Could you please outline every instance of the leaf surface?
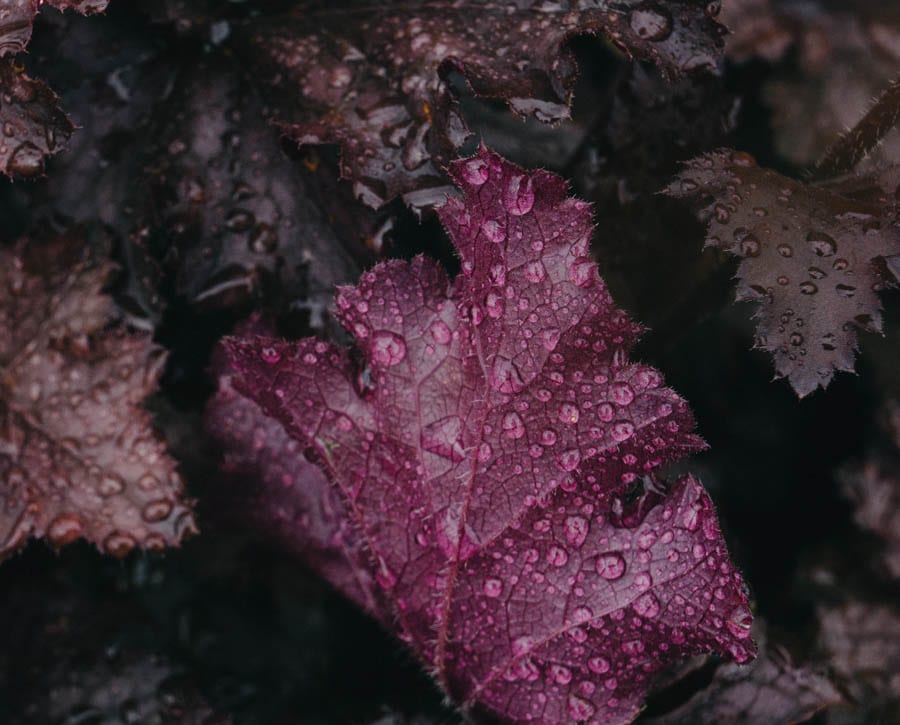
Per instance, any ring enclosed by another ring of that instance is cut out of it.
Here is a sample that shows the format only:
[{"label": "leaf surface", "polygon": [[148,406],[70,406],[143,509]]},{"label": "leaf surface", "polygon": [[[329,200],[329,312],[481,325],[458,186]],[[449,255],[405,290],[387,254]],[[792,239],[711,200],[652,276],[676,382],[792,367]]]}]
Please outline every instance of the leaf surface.
[{"label": "leaf surface", "polygon": [[707,245],[722,249],[741,259],[738,274],[737,299],[756,302],[757,345],[773,355],[777,376],[786,378],[800,397],[829,384],[836,370],[853,371],[858,329],[881,331],[882,321],[878,292],[895,280],[889,271],[900,248],[900,228],[897,223],[895,194],[897,168],[889,169],[878,179],[855,180],[860,188],[852,189],[850,184],[832,189],[805,184],[758,166],[747,153],[723,150],[691,160],[665,191],[675,197],[697,199],[703,207],[701,214],[708,224]]},{"label": "leaf surface", "polygon": [[653,479],[654,469],[702,447],[685,402],[663,385],[660,373],[626,358],[640,331],[613,303],[587,252],[592,226],[589,204],[568,197],[564,180],[545,171],[526,172],[485,149],[450,168],[464,198],[450,198],[439,213],[462,260],[462,274],[452,283],[436,263],[423,257],[380,264],[337,295],[338,317],[354,338],[363,362],[347,349],[312,339],[289,343],[263,337],[232,339],[227,345],[235,367],[234,387],[277,421],[335,483],[368,550],[370,571],[390,603],[398,635],[411,646],[448,694],[466,710],[487,711],[513,722],[627,722],[636,714],[658,668],[692,651],[719,651],[742,662],[753,655],[749,612],[739,573],[730,564],[709,497],[689,475],[667,489]]},{"label": "leaf surface", "polygon": [[111,270],[81,258],[76,240],[64,237],[49,245],[26,244],[0,252],[0,506],[0,557],[21,547],[30,536],[46,538],[57,547],[83,537],[114,556],[123,556],[136,546],[154,549],[176,544],[195,529],[189,503],[183,496],[181,480],[159,437],[154,433],[149,415],[139,405],[154,389],[165,358],[147,335],[132,334],[112,323],[113,303],[101,290]]},{"label": "leaf surface", "polygon": [[[303,2],[292,13],[252,24],[245,32],[249,39],[238,41],[252,60],[260,78],[270,83],[285,133],[299,144],[339,144],[342,148],[343,175],[354,180],[357,196],[376,208],[393,197],[445,184],[442,169],[469,134],[450,89],[452,74],[461,74],[477,96],[505,99],[516,113],[553,123],[567,117],[577,68],[567,42],[578,34],[604,35],[628,55],[658,63],[670,76],[716,67],[721,55],[723,27],[714,20],[718,4],[698,1],[652,3],[578,0],[550,3],[521,0],[513,3],[493,1],[482,3],[344,3],[338,8],[322,2]],[[285,106],[284,98],[297,98],[293,106]]]}]

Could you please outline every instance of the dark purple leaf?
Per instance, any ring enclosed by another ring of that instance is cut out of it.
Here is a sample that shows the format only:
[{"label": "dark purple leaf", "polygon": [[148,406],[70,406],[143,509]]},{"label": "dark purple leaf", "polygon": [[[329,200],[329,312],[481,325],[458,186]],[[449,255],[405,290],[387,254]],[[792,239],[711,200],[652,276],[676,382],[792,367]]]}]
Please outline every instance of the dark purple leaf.
[{"label": "dark purple leaf", "polygon": [[[474,158],[454,163],[450,171],[464,198],[450,198],[439,213],[462,260],[462,274],[452,283],[433,260],[383,263],[337,294],[338,317],[354,338],[364,360],[360,369],[348,350],[311,338],[294,344],[257,336],[227,343],[237,374],[230,383],[279,423],[303,452],[321,466],[341,493],[350,519],[370,549],[369,569],[389,600],[397,631],[462,709],[491,712],[509,720],[627,722],[636,714],[657,670],[692,651],[718,651],[742,662],[753,656],[749,612],[740,577],[729,561],[709,497],[691,476],[666,489],[653,481],[653,470],[702,447],[686,406],[651,367],[627,361],[640,329],[615,306],[587,254],[592,225],[589,204],[567,197],[563,180],[545,171],[527,172],[482,149]],[[212,429],[229,423],[213,419]]]},{"label": "dark purple leaf", "polygon": [[668,2],[577,0],[550,3],[522,0],[514,3],[493,1],[479,5],[476,20],[471,6],[460,3],[346,3],[339,6],[320,2],[305,2],[287,16],[268,18],[240,31],[237,41],[255,60],[256,76],[270,84],[285,133],[300,144],[336,143],[342,146],[342,173],[354,181],[356,194],[375,208],[398,195],[444,184],[442,169],[469,134],[450,89],[452,73],[461,73],[476,95],[504,99],[516,113],[552,123],[567,117],[577,67],[567,43],[577,34],[605,35],[628,55],[654,61],[670,76],[715,67],[721,54],[723,28],[714,19],[719,4],[700,1]]},{"label": "dark purple leaf", "polygon": [[147,335],[131,334],[112,323],[114,310],[111,299],[100,292],[111,271],[109,265],[94,265],[81,257],[78,238],[62,238],[50,245],[21,244],[14,250],[0,250],[0,514],[0,557],[10,554],[32,537],[45,537],[56,548],[83,537],[114,556],[123,556],[136,546],[154,550],[177,544],[195,530],[189,501],[183,495],[181,479],[160,438],[154,433],[149,415],[139,405],[154,389],[165,358]]},{"label": "dark purple leaf", "polygon": [[708,223],[707,245],[725,250],[742,259],[738,272],[737,299],[756,302],[757,345],[773,354],[777,375],[787,378],[800,397],[827,386],[836,370],[853,371],[858,329],[881,331],[881,305],[877,293],[894,280],[884,264],[900,252],[900,229],[897,224],[894,191],[897,175],[890,170],[877,180],[869,179],[851,195],[849,186],[831,190],[802,183],[758,166],[749,154],[724,150],[693,159],[666,190],[672,196],[699,200],[705,205],[702,214]]}]

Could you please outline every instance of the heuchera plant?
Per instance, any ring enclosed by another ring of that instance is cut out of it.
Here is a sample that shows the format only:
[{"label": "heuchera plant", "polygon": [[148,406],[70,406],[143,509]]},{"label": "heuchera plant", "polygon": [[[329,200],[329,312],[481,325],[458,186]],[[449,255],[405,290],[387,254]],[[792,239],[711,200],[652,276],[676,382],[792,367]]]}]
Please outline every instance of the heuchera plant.
[{"label": "heuchera plant", "polygon": [[[654,479],[655,469],[703,447],[684,401],[664,386],[658,371],[627,359],[640,330],[614,303],[587,254],[592,225],[589,205],[567,196],[564,180],[545,171],[528,172],[485,150],[450,167],[463,196],[449,198],[439,214],[462,260],[462,273],[452,283],[436,262],[423,257],[380,264],[337,294],[337,314],[362,355],[314,338],[291,343],[258,336],[227,341],[236,374],[229,383],[257,405],[258,424],[271,429],[275,420],[298,445],[292,458],[306,467],[302,451],[322,467],[342,496],[330,514],[348,519],[357,538],[335,537],[325,524],[298,529],[297,537],[320,538],[314,549],[343,549],[343,556],[318,561],[321,572],[345,590],[350,580],[380,619],[389,621],[463,710],[489,711],[509,721],[627,722],[637,713],[655,674],[668,663],[693,652],[718,651],[741,662],[752,656],[751,617],[741,578],[729,561],[709,497],[691,475],[668,485]],[[236,418],[220,406],[210,423],[235,439]],[[263,469],[283,461],[261,461]]]}]

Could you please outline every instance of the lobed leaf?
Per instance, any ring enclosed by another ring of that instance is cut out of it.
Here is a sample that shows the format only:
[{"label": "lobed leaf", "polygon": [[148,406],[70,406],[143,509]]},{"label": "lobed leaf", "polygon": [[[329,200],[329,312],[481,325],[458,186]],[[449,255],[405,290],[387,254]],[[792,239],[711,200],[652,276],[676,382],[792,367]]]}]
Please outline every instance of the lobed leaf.
[{"label": "lobed leaf", "polygon": [[181,479],[140,403],[155,387],[164,359],[148,335],[137,335],[112,325],[113,302],[100,292],[111,271],[109,265],[95,265],[79,257],[77,240],[63,238],[46,247],[24,243],[11,250],[0,250],[0,505],[0,558],[23,546],[29,537],[45,537],[56,548],[83,537],[114,556],[125,556],[135,545],[154,550],[176,544],[195,530],[189,502],[183,497]]},{"label": "lobed leaf", "polygon": [[896,188],[894,169],[852,191],[849,186],[830,189],[804,184],[758,166],[747,153],[722,150],[691,160],[665,191],[672,196],[699,200],[704,206],[702,214],[708,225],[706,245],[722,249],[741,259],[738,274],[737,299],[756,302],[757,345],[773,355],[777,376],[786,377],[800,398],[829,384],[836,370],[853,371],[858,329],[881,331],[882,321],[878,292],[894,281],[889,269],[900,250],[900,236],[892,187]]},{"label": "lobed leaf", "polygon": [[[439,213],[462,260],[462,274],[452,283],[436,263],[422,257],[380,264],[337,295],[338,317],[353,337],[364,362],[358,367],[353,352],[312,338],[292,344],[261,336],[229,340],[226,345],[236,371],[230,383],[264,413],[253,420],[276,419],[302,452],[320,465],[340,492],[350,520],[368,547],[367,570],[384,592],[399,636],[410,645],[447,693],[466,711],[489,712],[513,722],[627,722],[637,713],[658,669],[689,652],[717,651],[741,661],[751,658],[750,615],[740,577],[729,561],[709,497],[690,475],[666,490],[653,480],[654,469],[703,447],[686,406],[653,369],[626,359],[640,331],[613,303],[587,252],[592,226],[589,205],[568,197],[564,180],[545,171],[526,172],[484,149],[450,169],[464,196],[449,199]],[[340,587],[346,568],[320,567]],[[213,431],[236,425],[223,416],[210,418]]]}]

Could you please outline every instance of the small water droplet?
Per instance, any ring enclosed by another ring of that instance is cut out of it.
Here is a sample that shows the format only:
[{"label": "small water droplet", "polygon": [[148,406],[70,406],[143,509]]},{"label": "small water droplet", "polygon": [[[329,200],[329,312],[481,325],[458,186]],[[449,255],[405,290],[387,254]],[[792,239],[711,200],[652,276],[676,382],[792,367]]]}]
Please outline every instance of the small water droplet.
[{"label": "small water droplet", "polygon": [[503,590],[503,584],[501,580],[494,578],[489,578],[484,581],[483,586],[483,590],[485,595],[490,598],[496,598],[500,596]]},{"label": "small water droplet", "polygon": [[611,431],[612,438],[619,443],[623,442],[631,438],[634,433],[634,425],[628,421],[621,421],[613,424]]},{"label": "small water droplet", "polygon": [[493,242],[499,243],[506,239],[506,229],[498,221],[491,219],[487,219],[482,224],[481,229],[487,239]]},{"label": "small water droplet", "polygon": [[635,600],[632,605],[636,613],[647,618],[654,618],[660,613],[660,604],[657,598],[651,593],[646,593]]},{"label": "small water droplet", "polygon": [[274,347],[264,347],[260,352],[261,359],[268,364],[274,364],[280,361],[281,357],[280,352]]},{"label": "small water droplet", "polygon": [[77,516],[69,514],[62,514],[53,519],[49,525],[47,531],[47,536],[51,544],[55,547],[62,547],[81,537],[83,533],[83,528],[80,520]]},{"label": "small water droplet", "polygon": [[818,289],[817,285],[809,281],[805,281],[799,285],[799,289],[802,294],[807,295],[812,295],[817,293]]},{"label": "small water droplet", "polygon": [[509,412],[503,416],[501,423],[502,430],[507,437],[513,439],[519,439],[525,435],[525,428],[524,423],[520,415],[515,412]]},{"label": "small water droplet", "polygon": [[580,548],[584,543],[589,532],[589,524],[588,520],[581,516],[568,516],[564,525],[564,529],[567,542],[574,548]]},{"label": "small water droplet", "polygon": [[126,534],[118,532],[114,532],[105,538],[102,545],[104,550],[110,555],[116,558],[122,558],[128,554],[134,547],[136,543],[132,537]]},{"label": "small water droplet", "polygon": [[571,403],[562,403],[558,412],[558,417],[560,421],[568,425],[572,425],[577,423],[580,415],[578,407]]},{"label": "small water droplet", "polygon": [[431,336],[437,344],[445,345],[450,343],[452,336],[451,330],[447,324],[441,320],[436,320],[430,327]]},{"label": "small water droplet", "polygon": [[568,555],[564,549],[558,546],[551,546],[548,550],[546,559],[550,565],[557,567],[562,567],[568,562]]},{"label": "small water droplet", "polygon": [[820,231],[812,231],[808,233],[806,238],[809,243],[812,250],[817,256],[824,257],[829,257],[836,253],[837,249],[837,242],[829,235]]},{"label": "small water droplet", "polygon": [[849,298],[854,296],[856,292],[856,287],[851,285],[843,284],[837,284],[835,287],[835,291],[841,296]]},{"label": "small water droplet", "polygon": [[628,18],[630,27],[641,39],[653,41],[662,41],[669,37],[673,28],[673,20],[668,10],[651,4],[641,6],[629,13]]},{"label": "small water droplet", "polygon": [[147,503],[142,510],[142,518],[149,523],[161,521],[167,518],[172,511],[173,505],[171,501],[167,499],[160,499]]},{"label": "small water droplet", "polygon": [[124,482],[118,476],[108,475],[102,478],[98,486],[98,490],[101,496],[107,497],[115,495],[120,493],[124,490],[125,486]]},{"label": "small water droplet", "polygon": [[617,405],[621,407],[630,405],[634,399],[635,395],[633,388],[627,383],[616,383],[610,387],[610,399]]},{"label": "small water droplet", "polygon": [[777,246],[777,250],[780,255],[787,258],[793,256],[793,249],[789,244],[782,243]]}]

